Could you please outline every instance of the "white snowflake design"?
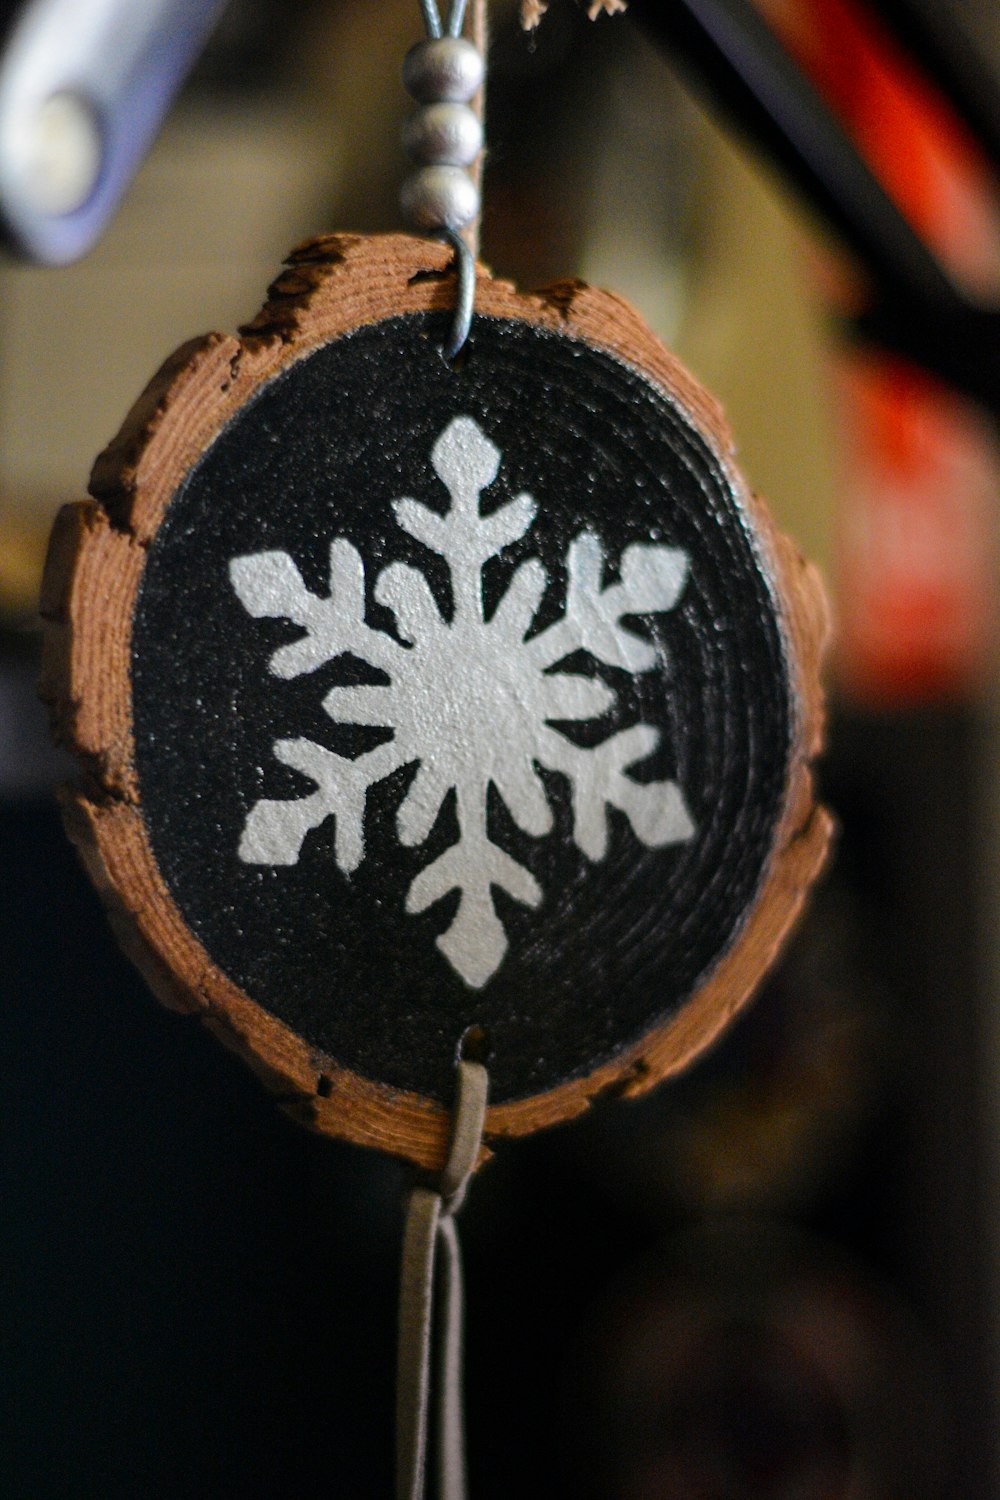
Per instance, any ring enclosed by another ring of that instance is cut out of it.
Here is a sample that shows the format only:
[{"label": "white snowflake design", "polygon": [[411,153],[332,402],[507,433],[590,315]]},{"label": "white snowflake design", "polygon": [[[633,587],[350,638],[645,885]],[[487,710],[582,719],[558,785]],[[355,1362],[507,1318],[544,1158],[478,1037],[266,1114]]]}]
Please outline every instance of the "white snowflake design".
[{"label": "white snowflake design", "polygon": [[532,909],[544,895],[533,874],[490,839],[487,812],[491,785],[519,828],[536,839],[549,835],[555,822],[539,766],[567,778],[571,795],[574,842],[589,860],[599,863],[608,852],[608,807],[621,810],[641,844],[655,849],[688,840],[696,830],[676,781],[637,782],[626,773],[656,749],[660,731],[640,722],[586,749],[559,732],[558,723],[597,721],[615,704],[614,690],[597,678],[550,670],[581,649],[605,664],[639,674],[657,665],[658,648],[622,624],[624,617],[664,612],[677,605],[688,575],[688,557],[682,549],[652,544],[629,545],[620,556],[619,581],[604,584],[605,558],[601,539],[584,529],[568,546],[566,600],[561,619],[530,635],[548,580],[537,556],[520,564],[490,618],[483,611],[482,570],[486,562],[529,531],[538,507],[527,493],[482,516],[479,497],[499,472],[501,453],[469,416],[453,419],[434,444],[430,462],[451,496],[444,515],[406,497],[392,504],[398,526],[448,562],[454,610],[444,620],[422,571],[399,561],[383,568],[373,594],[394,616],[398,638],[365,623],[365,560],[344,536],[331,541],[329,597],[311,594],[289,554],[272,550],[236,558],[228,565],[232,585],[250,616],[286,618],[304,629],[303,636],[273,653],[269,671],[289,680],[349,653],[388,677],[388,685],[335,686],[324,698],[324,711],[338,724],[391,727],[394,737],[352,760],[304,738],[277,740],[272,753],[315,783],[315,791],[294,799],[256,801],[246,820],[237,852],[244,863],[269,866],[296,865],[307,833],[333,816],[336,865],[349,876],[365,858],[365,814],[368,789],[405,765],[419,767],[396,814],[396,836],[406,848],[426,842],[450,789],[455,791],[459,840],[415,876],[406,895],[406,912],[421,913],[452,891],[461,893],[455,917],[436,944],[468,986],[479,989],[497,972],[509,943],[494,904],[494,887]]}]

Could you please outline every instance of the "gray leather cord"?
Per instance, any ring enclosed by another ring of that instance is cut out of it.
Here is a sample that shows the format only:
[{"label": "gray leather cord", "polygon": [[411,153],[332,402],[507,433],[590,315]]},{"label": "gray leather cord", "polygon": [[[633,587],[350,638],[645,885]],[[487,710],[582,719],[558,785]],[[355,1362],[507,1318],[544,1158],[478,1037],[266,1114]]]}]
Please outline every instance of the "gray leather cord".
[{"label": "gray leather cord", "polygon": [[[488,1074],[481,1064],[462,1060],[458,1068],[458,1091],[450,1152],[437,1189],[417,1188],[409,1194],[403,1244],[400,1296],[396,1418],[396,1452],[397,1500],[424,1500],[427,1457],[427,1432],[432,1382],[437,1421],[438,1500],[467,1500],[462,1386],[463,1342],[463,1295],[461,1257],[454,1215],[459,1209],[479,1157],[488,1090]],[[442,1293],[435,1319],[435,1280]]]}]

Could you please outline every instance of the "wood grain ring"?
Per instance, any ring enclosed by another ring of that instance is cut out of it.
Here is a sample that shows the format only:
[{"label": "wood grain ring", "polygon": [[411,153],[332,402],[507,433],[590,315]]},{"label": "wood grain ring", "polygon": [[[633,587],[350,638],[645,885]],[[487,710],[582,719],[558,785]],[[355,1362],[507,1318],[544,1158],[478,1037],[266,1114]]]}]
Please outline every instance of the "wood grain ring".
[{"label": "wood grain ring", "polygon": [[[249,999],[213,962],[183,920],[154,861],[140,806],[131,733],[130,643],[133,611],[146,551],[180,482],[227,421],[261,385],[295,360],[350,330],[400,314],[450,308],[454,289],[450,249],[406,236],[367,237],[340,235],[312,240],[293,252],[259,316],[236,337],[213,333],[182,346],[154,377],[93,469],[89,500],[63,508],[53,533],[43,587],[42,612],[47,624],[42,687],[59,738],[79,756],[85,776],[63,796],[65,823],[109,909],[119,940],[164,1003],[196,1015],[255,1069],[296,1118],[323,1133],[386,1151],[433,1170],[443,1163],[448,1135],[448,1112],[431,1100],[365,1079],[315,1050]],[[790,665],[797,723],[783,810],[769,866],[737,939],[703,985],[672,1019],[590,1075],[487,1111],[486,1140],[518,1136],[572,1117],[605,1091],[635,1096],[682,1068],[709,1046],[754,990],[779,949],[825,856],[831,821],[814,800],[810,763],[821,745],[822,707],[819,673],[828,620],[819,579],[732,469],[732,442],[718,405],[656,340],[628,305],[611,294],[568,281],[529,296],[477,269],[476,311],[535,324],[587,341],[634,367],[680,402],[729,473],[771,565]]]}]

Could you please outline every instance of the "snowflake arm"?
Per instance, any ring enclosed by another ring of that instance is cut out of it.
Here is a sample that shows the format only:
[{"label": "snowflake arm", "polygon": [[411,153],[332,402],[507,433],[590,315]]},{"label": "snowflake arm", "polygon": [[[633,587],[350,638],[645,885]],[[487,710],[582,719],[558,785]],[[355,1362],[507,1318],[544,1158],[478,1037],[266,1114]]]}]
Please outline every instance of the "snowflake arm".
[{"label": "snowflake arm", "polygon": [[421,572],[405,564],[395,563],[383,570],[376,583],[375,592],[376,601],[393,611],[399,635],[408,643],[420,642],[425,643],[433,639],[445,627],[425,576]]},{"label": "snowflake arm", "polygon": [[489,623],[505,640],[522,643],[536,615],[543,595],[547,578],[546,571],[538,558],[532,558],[521,565],[515,572],[505,593],[499,602]]},{"label": "snowflake arm", "polygon": [[552,831],[554,819],[545,789],[531,760],[526,755],[510,757],[496,763],[492,769],[492,782],[516,824],[531,837],[543,837]]},{"label": "snowflake arm", "polygon": [[677,605],[688,575],[688,559],[685,550],[656,544],[635,544],[626,548],[621,557],[619,583],[603,587],[605,559],[602,542],[592,531],[584,530],[571,542],[567,559],[568,584],[564,616],[525,645],[540,670],[583,648],[602,662],[634,673],[651,669],[656,664],[657,648],[621,624],[624,616],[664,612]]},{"label": "snowflake arm", "polygon": [[411,498],[399,499],[393,506],[397,521],[401,528],[447,560],[455,577],[478,574],[482,564],[525,533],[533,521],[536,507],[528,495],[520,495],[485,518],[467,511],[456,513],[454,508],[443,516]]},{"label": "snowflake arm", "polygon": [[413,914],[424,911],[455,889],[460,892],[459,907],[451,924],[436,940],[438,947],[470,987],[481,988],[498,968],[508,947],[504,927],[495,910],[492,887],[498,887],[519,902],[533,908],[541,903],[542,891],[532,874],[489,840],[486,830],[485,796],[481,787],[458,787],[458,809],[461,839],[416,876],[407,893],[406,911]]},{"label": "snowflake arm", "polygon": [[678,785],[671,780],[640,784],[624,773],[654,750],[660,737],[656,728],[640,723],[611,737],[595,748],[583,749],[550,729],[545,729],[536,755],[542,765],[566,776],[570,783],[574,821],[574,839],[581,851],[595,863],[605,857],[608,844],[607,806],[614,806],[625,814],[642,844],[655,848],[686,841],[696,831]]},{"label": "snowflake arm", "polygon": [[337,537],[330,547],[330,594],[324,599],[309,592],[292,558],[283,551],[269,551],[235,558],[228,564],[231,583],[246,611],[255,618],[288,618],[307,632],[302,638],[279,648],[270,659],[270,671],[287,680],[312,671],[347,651],[388,673],[398,666],[403,649],[393,638],[365,624],[364,563],[352,543]]},{"label": "snowflake arm", "polygon": [[614,691],[598,678],[590,678],[573,674],[552,674],[541,678],[539,695],[540,717],[544,720],[588,721],[600,717],[609,710],[615,701]]},{"label": "snowflake arm", "polygon": [[295,865],[307,833],[333,815],[335,819],[335,858],[343,873],[352,873],[364,858],[364,815],[368,787],[388,775],[402,763],[392,741],[351,761],[306,739],[278,740],[273,747],[276,758],[316,782],[316,791],[301,798],[258,801],[248,815],[238,849],[239,859],[246,864]]},{"label": "snowflake arm", "polygon": [[431,454],[432,466],[452,497],[448,512],[441,515],[409,497],[395,501],[393,507],[399,526],[445,559],[450,567],[456,616],[482,614],[480,572],[484,563],[528,530],[536,513],[535,501],[523,493],[487,516],[480,515],[480,494],[496,478],[501,454],[471,418],[456,417],[436,441]]},{"label": "snowflake arm", "polygon": [[345,685],[333,687],[323,700],[323,707],[329,718],[337,723],[373,727],[390,727],[393,721],[393,705],[395,694],[393,686],[369,685]]},{"label": "snowflake arm", "polygon": [[400,842],[406,847],[413,847],[424,842],[430,833],[452,784],[447,775],[442,775],[431,760],[424,758],[397,813],[397,829]]}]

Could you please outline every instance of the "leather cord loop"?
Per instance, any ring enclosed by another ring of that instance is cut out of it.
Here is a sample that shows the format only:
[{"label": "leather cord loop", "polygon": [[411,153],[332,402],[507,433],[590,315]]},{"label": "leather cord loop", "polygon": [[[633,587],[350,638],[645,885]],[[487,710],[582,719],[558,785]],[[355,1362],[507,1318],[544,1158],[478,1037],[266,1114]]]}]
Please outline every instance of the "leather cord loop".
[{"label": "leather cord loop", "polygon": [[[454,1216],[461,1206],[480,1153],[488,1089],[488,1073],[482,1064],[461,1060],[458,1069],[458,1091],[449,1156],[436,1189],[414,1188],[408,1197],[401,1268],[396,1416],[396,1500],[424,1500],[426,1478],[428,1421],[432,1401],[436,1410],[437,1487],[439,1500],[467,1500],[462,1382],[464,1303],[460,1247]],[[435,1310],[436,1283],[441,1293]]]}]

